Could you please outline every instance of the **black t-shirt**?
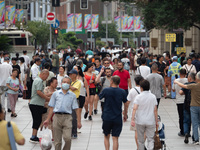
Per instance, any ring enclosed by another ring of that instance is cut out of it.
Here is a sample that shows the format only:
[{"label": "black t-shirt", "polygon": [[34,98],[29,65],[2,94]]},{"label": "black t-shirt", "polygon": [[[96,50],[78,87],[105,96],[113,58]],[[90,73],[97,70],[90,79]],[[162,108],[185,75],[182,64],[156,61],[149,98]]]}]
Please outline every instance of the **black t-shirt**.
[{"label": "black t-shirt", "polygon": [[21,74],[20,66],[18,64],[16,65],[12,65],[13,69],[15,68],[18,69],[18,73],[17,77],[19,80],[19,74]]},{"label": "black t-shirt", "polygon": [[161,65],[158,61],[156,64],[158,65],[158,71],[161,72],[160,76],[161,74],[164,78],[164,70],[166,67],[165,63],[161,62],[163,63]]},{"label": "black t-shirt", "polygon": [[124,104],[127,100],[126,94],[125,90],[118,88],[108,87],[110,88],[106,88],[100,93],[99,97],[100,99],[105,98],[104,107],[103,116],[102,114],[102,119],[106,121],[112,121],[121,122],[122,120],[122,101]]},{"label": "black t-shirt", "polygon": [[[184,105],[184,109],[189,112],[190,112],[190,108],[191,98],[191,90],[182,88],[181,90],[184,92],[185,96]],[[189,82],[187,83],[184,84],[187,85],[195,83],[196,82]]]},{"label": "black t-shirt", "polygon": [[81,59],[83,62],[83,64],[87,65],[88,61],[86,59],[82,58]]}]

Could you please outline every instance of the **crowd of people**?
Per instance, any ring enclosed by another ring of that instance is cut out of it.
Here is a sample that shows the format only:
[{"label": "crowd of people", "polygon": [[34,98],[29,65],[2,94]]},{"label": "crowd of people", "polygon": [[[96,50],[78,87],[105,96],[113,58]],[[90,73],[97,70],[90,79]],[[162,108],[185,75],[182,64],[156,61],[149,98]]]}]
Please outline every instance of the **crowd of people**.
[{"label": "crowd of people", "polygon": [[[177,110],[179,118],[179,125],[180,131],[177,135],[185,137],[184,141],[187,145],[191,136],[194,143],[198,146],[199,142],[200,112],[200,55],[192,51],[186,59],[186,53],[181,53],[180,56],[170,56],[169,52],[157,55],[150,54],[142,49],[137,50],[129,48],[115,52],[109,48],[103,47],[93,51],[89,50],[84,53],[79,47],[75,52],[69,47],[63,51],[53,50],[49,50],[47,54],[39,50],[33,55],[31,60],[27,54],[27,51],[23,51],[23,55],[10,58],[9,53],[5,52],[0,53],[0,72],[1,76],[0,81],[1,104],[0,109],[0,128],[6,124],[3,120],[4,112],[11,113],[10,117],[17,117],[15,110],[19,95],[23,93],[23,98],[29,100],[28,106],[29,106],[33,121],[32,128],[32,134],[30,138],[30,142],[35,143],[39,143],[38,130],[48,126],[52,130],[55,149],[60,150],[62,146],[62,137],[65,141],[64,150],[69,150],[71,147],[71,139],[78,139],[78,133],[82,126],[81,112],[84,111],[84,119],[92,121],[94,116],[99,112],[97,103],[101,103],[102,119],[102,127],[104,135],[105,150],[109,150],[110,146],[109,140],[111,133],[113,138],[113,149],[118,150],[118,139],[122,130],[123,122],[127,120],[128,116],[128,110],[131,110],[131,130],[135,131],[135,141],[138,149],[141,150],[145,149],[145,142],[147,139],[147,150],[153,150],[154,144],[154,133],[156,128],[158,128],[158,110],[161,98],[170,98],[174,100],[177,105]],[[24,144],[24,140],[14,123],[12,123],[18,138],[15,140],[20,144]],[[192,124],[193,133],[191,133],[191,126]],[[4,142],[0,140],[0,146]],[[6,104],[6,95],[7,97],[7,107]]]}]

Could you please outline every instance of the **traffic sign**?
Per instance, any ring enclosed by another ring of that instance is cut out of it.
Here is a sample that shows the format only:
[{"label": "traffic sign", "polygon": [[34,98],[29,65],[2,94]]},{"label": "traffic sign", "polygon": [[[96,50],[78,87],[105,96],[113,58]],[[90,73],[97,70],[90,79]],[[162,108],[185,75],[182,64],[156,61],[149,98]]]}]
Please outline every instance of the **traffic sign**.
[{"label": "traffic sign", "polygon": [[184,47],[176,47],[176,49],[177,55],[181,54],[181,52],[187,53],[186,52],[186,48]]},{"label": "traffic sign", "polygon": [[54,28],[58,28],[60,25],[60,21],[59,23],[58,19],[56,19],[54,24],[51,24],[51,27]]},{"label": "traffic sign", "polygon": [[176,34],[174,33],[167,33],[165,36],[165,41],[168,42],[176,42]]},{"label": "traffic sign", "polygon": [[46,15],[46,23],[49,24],[54,24],[55,22],[55,12],[47,12]]}]

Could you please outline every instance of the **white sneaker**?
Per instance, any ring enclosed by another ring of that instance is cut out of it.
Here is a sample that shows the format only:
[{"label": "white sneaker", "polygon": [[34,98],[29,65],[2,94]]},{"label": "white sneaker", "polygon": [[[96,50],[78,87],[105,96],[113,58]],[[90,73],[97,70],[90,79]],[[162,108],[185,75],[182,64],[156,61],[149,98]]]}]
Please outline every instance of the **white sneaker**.
[{"label": "white sneaker", "polygon": [[195,140],[194,145],[199,145],[199,143],[200,142],[196,141]]}]

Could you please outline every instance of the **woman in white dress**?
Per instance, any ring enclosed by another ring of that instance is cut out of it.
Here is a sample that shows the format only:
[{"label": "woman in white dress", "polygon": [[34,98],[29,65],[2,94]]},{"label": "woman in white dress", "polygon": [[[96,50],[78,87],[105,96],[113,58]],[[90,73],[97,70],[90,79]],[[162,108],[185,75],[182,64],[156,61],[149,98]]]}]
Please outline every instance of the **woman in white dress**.
[{"label": "woman in white dress", "polygon": [[24,87],[26,85],[27,73],[28,68],[25,62],[24,57],[20,57],[19,59],[19,63],[21,74],[20,78],[21,82],[21,85]]}]

